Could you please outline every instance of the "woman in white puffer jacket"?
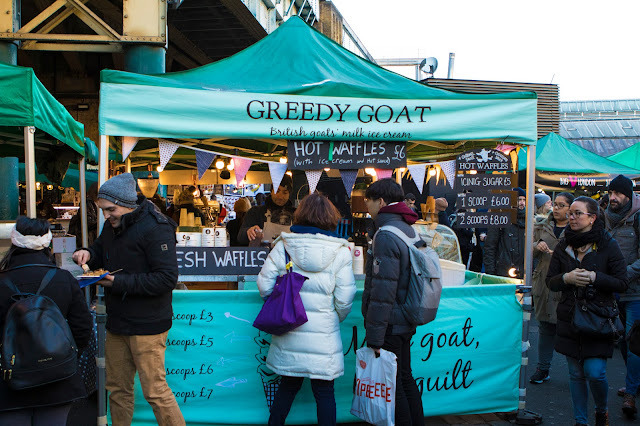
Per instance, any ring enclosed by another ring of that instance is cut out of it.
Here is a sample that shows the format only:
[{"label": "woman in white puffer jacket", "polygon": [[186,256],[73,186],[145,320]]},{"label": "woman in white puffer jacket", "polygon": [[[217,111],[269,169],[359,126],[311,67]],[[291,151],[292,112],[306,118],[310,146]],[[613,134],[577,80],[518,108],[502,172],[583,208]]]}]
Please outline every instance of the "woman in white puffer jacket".
[{"label": "woman in white puffer jacket", "polygon": [[291,233],[282,233],[266,260],[257,280],[258,287],[263,298],[271,295],[277,277],[285,273],[285,249],[293,262],[293,270],[307,277],[300,293],[309,321],[297,328],[280,336],[273,335],[267,359],[267,367],[283,377],[271,408],[269,425],[283,425],[296,395],[305,377],[311,378],[311,385],[317,405],[318,425],[336,425],[336,408],[332,381],[344,374],[344,357],[339,323],[350,313],[356,289],[352,268],[352,258],[347,241],[336,237],[335,231],[340,215],[336,208],[326,197],[316,194],[311,194],[303,199],[295,213]]}]

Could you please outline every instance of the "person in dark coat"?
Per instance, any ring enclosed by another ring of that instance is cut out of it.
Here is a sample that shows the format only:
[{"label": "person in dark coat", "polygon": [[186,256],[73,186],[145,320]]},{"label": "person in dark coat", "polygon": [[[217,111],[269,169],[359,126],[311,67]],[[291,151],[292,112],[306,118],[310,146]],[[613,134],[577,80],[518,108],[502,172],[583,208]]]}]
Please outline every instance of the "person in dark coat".
[{"label": "person in dark coat", "polygon": [[518,192],[518,204],[517,221],[503,228],[490,228],[487,233],[484,249],[484,256],[485,272],[492,275],[511,276],[515,278],[522,278],[524,273],[525,235],[525,224],[526,214],[525,210],[526,196],[524,189],[518,187],[514,189]]},{"label": "person in dark coat", "polygon": [[[411,369],[411,340],[416,331],[416,326],[408,322],[400,308],[407,296],[411,271],[409,249],[403,240],[388,232],[383,232],[374,237],[374,243],[366,262],[366,273],[364,290],[362,296],[362,313],[365,320],[366,339],[367,345],[377,351],[384,349],[394,353],[397,357],[395,424],[400,426],[411,425],[424,425],[422,400]],[[365,195],[365,203],[377,229],[385,225],[393,226],[411,238],[415,238],[417,232],[410,226],[418,220],[418,215],[403,202],[403,190],[393,179],[387,178],[375,182],[367,188]]]},{"label": "person in dark coat", "polygon": [[234,208],[233,209],[236,214],[235,219],[231,220],[227,223],[226,228],[229,234],[230,238],[230,246],[234,247],[239,245],[237,237],[239,230],[243,222],[244,217],[251,208],[250,202],[247,197],[242,197],[237,200],[234,204]]},{"label": "person in dark coat", "polygon": [[[33,388],[21,390],[10,389],[5,381],[0,380],[0,425],[23,426],[39,425],[56,426],[65,426],[72,402],[86,397],[86,389],[79,369],[74,375],[66,379]],[[1,282],[7,278],[23,293],[34,293],[38,290],[43,278],[50,268],[36,266],[14,269],[22,265],[33,264],[55,265],[49,246],[52,237],[47,220],[19,217],[11,236],[12,244],[8,252],[0,263],[0,330],[4,329],[4,319],[12,303],[13,290]],[[49,284],[41,294],[45,295],[55,302],[66,319],[80,353],[89,343],[92,336],[93,321],[81,290],[76,280],[68,271],[59,269]]]},{"label": "person in dark coat", "polygon": [[92,269],[103,268],[108,271],[123,270],[115,275],[108,275],[97,283],[104,287],[107,313],[106,362],[106,387],[109,392],[109,406],[114,425],[131,425],[134,404],[133,395],[134,375],[138,373],[143,394],[148,403],[152,406],[157,423],[162,426],[184,426],[185,422],[174,395],[166,382],[164,358],[168,332],[172,325],[172,292],[177,283],[178,271],[176,251],[175,222],[161,213],[157,207],[143,196],[137,197],[135,180],[129,172],[111,178],[99,188],[98,207],[103,211],[106,221],[100,235],[90,248],[77,250],[73,255],[74,261],[80,265],[86,264]]},{"label": "person in dark coat", "polygon": [[555,248],[552,255],[546,280],[547,285],[551,291],[562,291],[561,297],[557,308],[557,333],[555,347],[557,352],[566,356],[569,368],[570,386],[576,425],[586,425],[588,421],[588,388],[592,392],[596,409],[596,426],[608,425],[606,359],[612,357],[615,342],[612,337],[601,338],[579,335],[572,327],[573,310],[577,299],[585,298],[594,301],[603,306],[613,307],[616,303],[614,293],[623,293],[628,287],[625,259],[617,243],[605,229],[603,221],[599,216],[599,207],[596,201],[587,197],[578,197],[571,205],[569,212],[569,228],[565,230],[565,235]]}]

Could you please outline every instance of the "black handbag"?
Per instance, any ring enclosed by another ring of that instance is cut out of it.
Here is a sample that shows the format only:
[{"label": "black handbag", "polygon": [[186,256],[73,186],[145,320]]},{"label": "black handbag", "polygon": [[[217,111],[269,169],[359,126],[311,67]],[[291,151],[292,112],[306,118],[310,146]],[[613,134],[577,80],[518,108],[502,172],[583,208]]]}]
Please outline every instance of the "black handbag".
[{"label": "black handbag", "polygon": [[619,310],[617,304],[614,299],[613,306],[601,306],[595,301],[576,297],[573,311],[572,326],[575,332],[583,336],[619,339],[624,335],[624,327],[619,316]]}]

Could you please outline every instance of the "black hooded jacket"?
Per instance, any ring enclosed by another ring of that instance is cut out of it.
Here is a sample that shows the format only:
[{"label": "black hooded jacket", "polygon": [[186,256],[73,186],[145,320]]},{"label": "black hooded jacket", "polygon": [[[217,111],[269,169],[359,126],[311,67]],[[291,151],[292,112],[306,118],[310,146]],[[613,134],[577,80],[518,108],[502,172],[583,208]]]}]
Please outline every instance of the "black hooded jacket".
[{"label": "black hooded jacket", "polygon": [[114,275],[113,287],[104,289],[107,309],[107,330],[115,334],[126,335],[151,335],[163,333],[172,327],[172,292],[176,285],[178,276],[176,249],[175,222],[161,213],[155,205],[142,196],[138,199],[139,206],[132,212],[122,216],[121,226],[115,230],[107,220],[99,237],[89,249],[91,256],[88,264],[92,269],[103,268],[109,271],[123,270]]},{"label": "black hooded jacket", "polygon": [[272,200],[271,195],[266,198],[264,205],[252,207],[245,215],[242,225],[237,235],[237,245],[246,246],[250,243],[247,234],[247,230],[257,224],[262,229],[264,229],[264,223],[266,220],[266,214],[268,210],[271,212],[271,220],[273,223],[291,226],[295,209],[290,199],[284,206],[277,206]]}]

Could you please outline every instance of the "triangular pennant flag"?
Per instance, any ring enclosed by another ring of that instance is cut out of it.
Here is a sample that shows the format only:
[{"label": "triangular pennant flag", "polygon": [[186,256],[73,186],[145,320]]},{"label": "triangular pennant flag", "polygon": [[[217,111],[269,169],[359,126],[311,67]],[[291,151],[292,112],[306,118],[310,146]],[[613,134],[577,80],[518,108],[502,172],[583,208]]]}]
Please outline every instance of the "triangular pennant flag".
[{"label": "triangular pennant flag", "polygon": [[236,182],[236,186],[239,186],[246,175],[253,161],[250,159],[239,157],[233,157],[234,167]]},{"label": "triangular pennant flag", "polygon": [[411,174],[412,177],[421,195],[424,187],[425,180],[426,164],[416,164],[414,165],[408,165],[407,168]]},{"label": "triangular pennant flag", "polygon": [[440,178],[441,172],[441,167],[439,167],[439,163],[436,163],[435,169],[436,171],[436,179],[435,183],[437,187],[438,183],[438,182]]},{"label": "triangular pennant flag", "polygon": [[453,189],[455,182],[455,177],[456,169],[455,160],[449,160],[451,161],[447,161],[439,163],[442,170],[445,175],[448,182],[451,188]]},{"label": "triangular pennant flag", "polygon": [[358,170],[342,170],[341,168],[340,172],[341,176],[348,198],[351,198],[352,191],[356,181],[358,173]]},{"label": "triangular pennant flag", "polygon": [[214,159],[216,155],[210,152],[196,150],[195,153],[198,172],[198,179],[200,180],[208,169]]},{"label": "triangular pennant flag", "polygon": [[167,164],[170,160],[173,155],[176,151],[178,149],[179,145],[175,143],[163,140],[158,140],[159,145],[160,163],[160,169],[164,169]]},{"label": "triangular pennant flag", "polygon": [[274,191],[277,192],[283,177],[286,172],[288,165],[285,163],[268,162],[268,163]]},{"label": "triangular pennant flag", "polygon": [[126,160],[129,155],[132,151],[137,143],[139,138],[137,137],[123,137],[122,144],[122,161]]},{"label": "triangular pennant flag", "polygon": [[318,170],[305,170],[305,173],[308,181],[309,187],[309,194],[313,194],[315,191],[323,171],[322,169]]},{"label": "triangular pennant flag", "polygon": [[391,178],[393,173],[393,170],[391,169],[375,169],[378,179]]}]

